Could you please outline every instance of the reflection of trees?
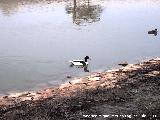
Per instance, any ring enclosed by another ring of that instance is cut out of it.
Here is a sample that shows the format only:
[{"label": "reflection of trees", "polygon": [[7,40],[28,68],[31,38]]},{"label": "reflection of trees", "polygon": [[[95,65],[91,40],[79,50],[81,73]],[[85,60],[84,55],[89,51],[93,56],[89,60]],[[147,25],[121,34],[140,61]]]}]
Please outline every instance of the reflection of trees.
[{"label": "reflection of trees", "polygon": [[33,6],[31,5],[43,4],[41,5],[46,4],[50,4],[54,2],[60,2],[63,0],[0,0],[0,10],[1,10],[3,14],[8,15],[12,14],[18,11],[20,7],[21,9],[21,7],[26,5],[30,5]]},{"label": "reflection of trees", "polygon": [[6,14],[7,15],[11,14],[13,12],[17,11],[19,7],[18,8],[19,4],[18,6],[19,0],[0,0],[0,7],[2,11],[2,13]]},{"label": "reflection of trees", "polygon": [[73,20],[74,23],[78,25],[83,25],[81,24],[96,22],[100,20],[100,14],[102,11],[102,7],[99,5],[92,5],[90,4],[90,0],[84,1],[83,0],[83,4],[76,4],[78,3],[77,0],[73,0],[73,7],[72,5],[68,5],[66,6],[66,10],[68,14],[72,14]]},{"label": "reflection of trees", "polygon": [[90,0],[0,0],[0,9],[4,15],[10,15],[16,12],[24,6],[29,5],[35,5],[39,4],[43,6],[44,5],[50,4],[55,2],[60,3],[60,2],[64,2],[69,5],[67,5],[66,10],[68,14],[72,14],[74,23],[76,23],[78,25],[88,22],[87,23],[95,22],[100,20],[100,14],[102,11],[102,9],[100,5],[94,5],[90,3]]}]

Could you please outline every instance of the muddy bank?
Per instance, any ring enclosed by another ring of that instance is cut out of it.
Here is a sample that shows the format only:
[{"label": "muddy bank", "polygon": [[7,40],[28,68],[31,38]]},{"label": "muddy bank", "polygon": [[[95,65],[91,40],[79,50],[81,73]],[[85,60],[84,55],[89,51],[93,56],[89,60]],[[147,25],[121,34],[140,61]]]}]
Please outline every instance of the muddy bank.
[{"label": "muddy bank", "polygon": [[68,83],[64,84],[57,88],[51,88],[36,92],[29,92],[13,94],[8,96],[3,96],[0,100],[0,119],[5,120],[48,120],[53,119],[57,120],[64,119],[74,120],[83,119],[95,119],[99,120],[108,119],[160,119],[160,58],[156,58],[137,64],[130,64],[125,67],[119,68],[121,69],[112,70],[100,73],[93,73],[92,75],[88,76],[75,80],[73,80]]}]

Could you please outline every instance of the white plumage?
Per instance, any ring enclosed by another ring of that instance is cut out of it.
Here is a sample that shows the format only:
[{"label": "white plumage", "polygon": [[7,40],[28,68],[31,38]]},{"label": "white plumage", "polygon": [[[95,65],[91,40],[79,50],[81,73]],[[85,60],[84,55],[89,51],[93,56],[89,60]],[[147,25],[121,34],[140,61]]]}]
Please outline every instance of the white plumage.
[{"label": "white plumage", "polygon": [[68,61],[71,63],[76,66],[83,66],[85,65],[83,64],[88,65],[88,62],[84,62],[83,60],[74,60],[72,61]]},{"label": "white plumage", "polygon": [[90,59],[87,55],[84,59],[85,60],[75,60],[69,61],[72,65],[79,66],[84,66],[88,65],[88,64],[87,60]]}]

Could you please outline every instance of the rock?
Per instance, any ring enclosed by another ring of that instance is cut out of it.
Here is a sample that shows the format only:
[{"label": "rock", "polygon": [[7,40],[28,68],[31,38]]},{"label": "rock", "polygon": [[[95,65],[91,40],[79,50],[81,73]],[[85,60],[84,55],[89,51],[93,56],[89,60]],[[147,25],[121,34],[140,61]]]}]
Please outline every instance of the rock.
[{"label": "rock", "polygon": [[68,75],[67,78],[71,78],[73,77]]},{"label": "rock", "polygon": [[158,71],[152,71],[147,74],[145,75],[152,76],[156,76],[160,74],[160,72]]},{"label": "rock", "polygon": [[2,97],[5,99],[9,97],[7,96]]},{"label": "rock", "polygon": [[128,65],[128,62],[125,61],[118,64],[119,65],[120,65],[124,67]]},{"label": "rock", "polygon": [[79,79],[75,79],[71,81],[70,80],[70,84],[82,83],[83,78],[82,80],[81,78]]},{"label": "rock", "polygon": [[34,97],[31,97],[31,100],[34,100]]},{"label": "rock", "polygon": [[94,78],[89,78],[89,80],[95,81],[99,81],[101,77],[92,77]]},{"label": "rock", "polygon": [[42,94],[42,93],[37,91],[36,94]]},{"label": "rock", "polygon": [[160,72],[158,71],[155,71],[151,72],[155,75],[156,75],[160,74]]}]

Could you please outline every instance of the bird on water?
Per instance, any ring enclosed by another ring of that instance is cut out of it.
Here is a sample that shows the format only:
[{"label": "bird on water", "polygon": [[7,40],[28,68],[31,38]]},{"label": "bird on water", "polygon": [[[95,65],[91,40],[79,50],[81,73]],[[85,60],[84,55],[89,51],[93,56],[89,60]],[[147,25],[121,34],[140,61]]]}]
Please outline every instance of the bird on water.
[{"label": "bird on water", "polygon": [[72,65],[77,66],[84,66],[88,65],[88,59],[90,59],[91,60],[89,56],[85,56],[84,60],[80,59],[82,60],[75,60],[69,61]]},{"label": "bird on water", "polygon": [[156,36],[158,32],[158,31],[159,30],[155,29],[147,32],[149,33],[147,34],[154,34]]}]

